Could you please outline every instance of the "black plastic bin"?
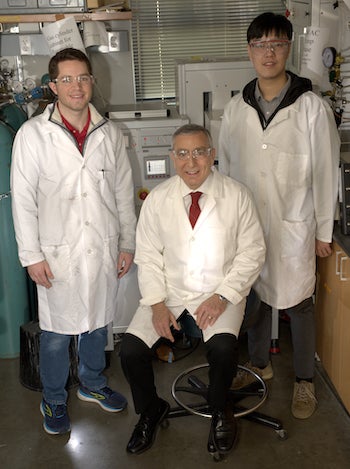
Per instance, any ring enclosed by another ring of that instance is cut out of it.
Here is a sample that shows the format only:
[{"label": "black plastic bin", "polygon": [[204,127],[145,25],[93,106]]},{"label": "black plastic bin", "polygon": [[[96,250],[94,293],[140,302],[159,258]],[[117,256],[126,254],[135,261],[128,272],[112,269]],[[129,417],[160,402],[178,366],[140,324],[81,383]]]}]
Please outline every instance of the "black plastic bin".
[{"label": "black plastic bin", "polygon": [[[20,381],[23,386],[35,391],[42,391],[42,386],[39,369],[39,347],[41,330],[37,321],[32,321],[20,327]],[[70,344],[70,370],[66,388],[73,387],[79,385],[78,371],[77,337],[73,337]]]}]

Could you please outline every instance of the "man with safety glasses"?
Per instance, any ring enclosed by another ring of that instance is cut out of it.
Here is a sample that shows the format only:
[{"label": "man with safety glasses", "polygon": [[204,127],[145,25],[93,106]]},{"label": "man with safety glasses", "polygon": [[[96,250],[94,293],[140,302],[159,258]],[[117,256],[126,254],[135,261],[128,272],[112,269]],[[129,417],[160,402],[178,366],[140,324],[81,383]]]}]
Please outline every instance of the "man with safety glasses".
[{"label": "man with safety glasses", "polygon": [[135,410],[140,417],[127,445],[127,451],[131,454],[140,454],[152,447],[159,426],[166,417],[170,404],[160,397],[155,386],[152,362],[153,348],[161,337],[174,342],[173,329],[179,330],[178,319],[187,314],[194,318],[203,335],[209,367],[209,379],[208,402],[212,411],[212,417],[207,446],[209,452],[223,455],[230,452],[237,438],[237,426],[229,400],[229,390],[236,371],[238,358],[238,336],[245,310],[246,298],[264,262],[265,246],[262,231],[250,194],[244,186],[221,174],[214,168],[215,150],[212,146],[212,139],[207,129],[195,124],[187,124],[177,129],[173,136],[173,147],[170,155],[177,174],[152,190],[143,204],[137,228],[135,262],[138,266],[138,277],[142,300],[124,336],[120,352],[122,367],[131,387]]},{"label": "man with safety glasses", "polygon": [[[331,254],[331,247],[334,215],[338,188],[337,176],[340,144],[334,117],[328,104],[313,92],[311,81],[286,71],[286,63],[291,50],[293,34],[292,25],[286,17],[268,12],[254,19],[247,30],[248,54],[257,74],[257,78],[248,83],[240,94],[234,96],[225,108],[219,139],[219,169],[248,186],[252,191],[263,226],[267,248],[266,263],[254,287],[262,299],[260,321],[248,334],[248,344],[250,359],[249,365],[265,379],[274,377],[269,354],[271,339],[272,308],[285,311],[290,318],[294,355],[295,381],[291,408],[294,418],[305,419],[312,415],[317,405],[313,380],[314,374],[315,336],[314,313],[312,296],[315,288],[315,254],[323,258]],[[244,386],[249,382],[248,374],[239,374],[233,384],[234,389]]]},{"label": "man with safety glasses", "polygon": [[132,175],[121,130],[112,122],[103,117],[90,102],[92,96],[94,80],[89,59],[81,50],[69,48],[57,52],[49,61],[50,88],[56,97],[55,102],[48,105],[43,113],[25,122],[16,135],[13,149],[11,177],[14,222],[20,260],[37,286],[40,329],[40,374],[43,387],[43,398],[39,408],[44,418],[43,427],[48,434],[57,435],[70,432],[71,426],[67,410],[67,392],[65,388],[69,372],[69,345],[73,335],[78,335],[78,372],[80,383],[76,396],[83,401],[97,404],[107,412],[120,412],[126,408],[127,400],[123,395],[109,387],[103,373],[105,366],[105,349],[107,342],[107,326],[115,316],[118,280],[127,273],[132,263],[135,246],[135,224]]}]

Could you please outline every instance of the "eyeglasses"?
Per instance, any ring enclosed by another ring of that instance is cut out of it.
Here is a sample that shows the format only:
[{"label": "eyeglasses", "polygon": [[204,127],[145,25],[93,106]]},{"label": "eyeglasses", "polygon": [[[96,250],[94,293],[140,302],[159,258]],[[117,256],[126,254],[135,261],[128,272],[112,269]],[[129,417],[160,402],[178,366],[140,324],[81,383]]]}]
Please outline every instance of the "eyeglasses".
[{"label": "eyeglasses", "polygon": [[52,82],[57,84],[58,83],[65,85],[70,85],[75,81],[80,84],[85,85],[86,85],[91,83],[93,79],[93,75],[83,74],[85,75],[80,75],[75,77],[71,76],[65,76],[51,80]]},{"label": "eyeglasses", "polygon": [[292,41],[286,40],[273,40],[269,41],[264,41],[250,42],[249,45],[252,49],[255,52],[259,54],[264,54],[268,50],[269,50],[276,53],[283,53],[287,48],[291,42]]},{"label": "eyeglasses", "polygon": [[172,150],[172,152],[177,159],[182,160],[186,160],[190,159],[191,154],[193,159],[203,159],[210,155],[212,148],[196,148],[193,150],[182,149],[178,150]]}]

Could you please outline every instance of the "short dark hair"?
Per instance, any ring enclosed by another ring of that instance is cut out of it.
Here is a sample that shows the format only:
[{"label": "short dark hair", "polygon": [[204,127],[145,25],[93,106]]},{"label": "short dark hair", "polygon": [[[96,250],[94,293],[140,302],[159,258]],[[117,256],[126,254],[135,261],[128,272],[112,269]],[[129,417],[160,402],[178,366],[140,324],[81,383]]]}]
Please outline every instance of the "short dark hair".
[{"label": "short dark hair", "polygon": [[212,138],[210,133],[208,129],[201,125],[196,124],[192,123],[194,124],[186,124],[182,126],[175,131],[173,135],[173,141],[177,136],[187,134],[201,133],[205,134],[208,139],[210,147],[212,147]]},{"label": "short dark hair", "polygon": [[90,61],[84,52],[80,50],[72,48],[68,48],[61,50],[54,55],[50,60],[48,68],[50,80],[57,78],[59,72],[58,67],[59,63],[64,61],[75,60],[82,62],[84,62],[87,66],[89,74],[92,75],[92,67]]},{"label": "short dark hair", "polygon": [[263,35],[267,36],[274,31],[277,37],[286,37],[290,40],[292,40],[293,34],[293,28],[291,22],[284,16],[280,14],[276,14],[271,12],[267,12],[258,16],[253,20],[248,28],[247,33],[247,39],[248,43],[254,39],[260,39]]}]

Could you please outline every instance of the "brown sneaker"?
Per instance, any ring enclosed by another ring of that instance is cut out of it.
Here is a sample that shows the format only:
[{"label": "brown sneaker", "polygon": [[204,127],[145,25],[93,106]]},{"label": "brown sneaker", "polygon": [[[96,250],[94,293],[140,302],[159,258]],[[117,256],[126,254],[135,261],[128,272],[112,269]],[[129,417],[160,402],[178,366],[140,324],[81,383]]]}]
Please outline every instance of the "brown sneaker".
[{"label": "brown sneaker", "polygon": [[[255,380],[254,376],[250,373],[243,370],[239,370],[237,374],[232,383],[231,389],[240,389],[254,382]],[[271,379],[273,376],[273,370],[270,361],[265,368],[261,369],[252,365],[250,361],[242,366],[251,370],[257,374],[265,380]]]},{"label": "brown sneaker", "polygon": [[295,418],[302,419],[307,419],[313,414],[316,409],[317,405],[317,400],[315,396],[315,389],[313,383],[301,380],[303,381],[294,383],[294,388],[292,404],[291,409],[292,414]]}]

